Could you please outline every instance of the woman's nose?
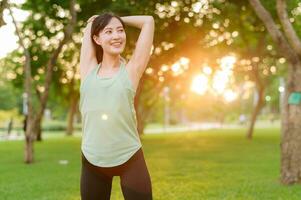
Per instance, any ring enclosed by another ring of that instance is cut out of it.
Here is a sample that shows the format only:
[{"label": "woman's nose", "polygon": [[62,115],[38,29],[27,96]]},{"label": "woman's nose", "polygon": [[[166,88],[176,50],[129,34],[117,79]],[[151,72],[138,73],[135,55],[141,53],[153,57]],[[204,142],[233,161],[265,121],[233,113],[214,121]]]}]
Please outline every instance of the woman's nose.
[{"label": "woman's nose", "polygon": [[120,38],[120,37],[117,31],[114,31],[112,36],[114,39],[119,38]]}]

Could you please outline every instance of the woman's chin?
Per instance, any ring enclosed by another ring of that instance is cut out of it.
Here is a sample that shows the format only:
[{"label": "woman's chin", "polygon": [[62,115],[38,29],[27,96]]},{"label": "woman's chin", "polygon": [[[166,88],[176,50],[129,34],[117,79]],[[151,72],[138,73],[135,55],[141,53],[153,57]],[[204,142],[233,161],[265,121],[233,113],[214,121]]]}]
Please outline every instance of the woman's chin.
[{"label": "woman's chin", "polygon": [[124,51],[123,50],[122,48],[114,48],[116,49],[112,49],[110,52],[110,53],[115,55],[120,54]]}]

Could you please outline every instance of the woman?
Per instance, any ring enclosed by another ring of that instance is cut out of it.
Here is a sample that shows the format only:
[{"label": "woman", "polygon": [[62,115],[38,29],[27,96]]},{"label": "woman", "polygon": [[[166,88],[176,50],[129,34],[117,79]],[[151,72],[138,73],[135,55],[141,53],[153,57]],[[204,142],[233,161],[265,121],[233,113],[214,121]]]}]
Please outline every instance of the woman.
[{"label": "woman", "polygon": [[[154,21],[152,16],[133,16],[119,17],[111,13],[105,13],[98,16],[92,16],[89,20],[84,32],[82,43],[80,59],[80,74],[81,78],[80,93],[80,110],[82,117],[82,126],[83,134],[81,146],[82,160],[81,182],[80,184],[82,200],[105,200],[110,199],[113,176],[120,176],[120,183],[123,195],[126,200],[148,200],[152,199],[152,192],[151,181],[144,157],[141,142],[137,130],[136,112],[134,106],[134,98],[139,81],[146,67],[149,60],[153,40],[154,26]],[[126,41],[126,37],[124,24],[136,27],[141,29],[133,54],[127,64],[120,55],[125,47]]]}]

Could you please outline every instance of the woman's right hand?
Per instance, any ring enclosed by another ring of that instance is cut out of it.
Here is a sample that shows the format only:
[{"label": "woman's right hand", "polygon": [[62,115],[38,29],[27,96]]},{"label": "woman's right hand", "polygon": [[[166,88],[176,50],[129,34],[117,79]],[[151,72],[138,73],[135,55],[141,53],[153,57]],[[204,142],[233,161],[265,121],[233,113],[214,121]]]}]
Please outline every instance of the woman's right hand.
[{"label": "woman's right hand", "polygon": [[88,19],[87,23],[93,22],[96,17],[98,17],[98,15],[94,15]]}]

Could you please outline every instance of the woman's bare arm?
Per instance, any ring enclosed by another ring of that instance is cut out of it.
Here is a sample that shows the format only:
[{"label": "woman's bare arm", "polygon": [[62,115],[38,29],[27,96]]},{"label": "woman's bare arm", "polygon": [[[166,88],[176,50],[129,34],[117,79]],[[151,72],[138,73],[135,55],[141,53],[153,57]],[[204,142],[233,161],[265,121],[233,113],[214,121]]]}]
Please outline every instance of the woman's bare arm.
[{"label": "woman's bare arm", "polygon": [[88,23],[84,30],[84,35],[83,35],[81,48],[80,55],[80,74],[82,79],[88,72],[92,67],[97,65],[97,61],[96,57],[95,52],[91,38],[91,29],[92,23],[94,19],[97,15],[93,15],[88,21]]},{"label": "woman's bare arm", "polygon": [[134,81],[135,89],[138,84],[139,80],[144,72],[148,62],[151,54],[151,50],[153,42],[154,30],[154,20],[152,16],[124,16],[126,17],[121,17],[125,24],[141,29],[141,31],[138,38],[134,52],[127,65]]}]

